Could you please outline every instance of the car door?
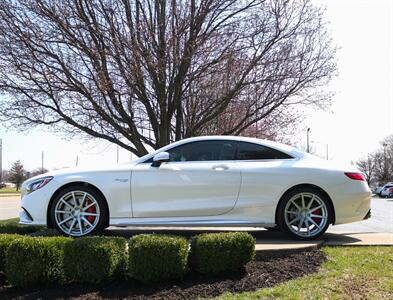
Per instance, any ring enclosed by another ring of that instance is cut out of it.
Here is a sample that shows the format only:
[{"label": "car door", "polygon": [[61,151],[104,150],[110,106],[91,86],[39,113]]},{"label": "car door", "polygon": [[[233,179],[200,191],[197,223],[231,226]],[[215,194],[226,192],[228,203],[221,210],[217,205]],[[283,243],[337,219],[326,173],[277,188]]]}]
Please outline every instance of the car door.
[{"label": "car door", "polygon": [[187,217],[214,216],[226,213],[234,207],[239,193],[241,173],[234,160],[236,149],[236,144],[230,141],[218,140],[192,142],[175,147],[167,151],[170,155],[170,161],[157,167],[151,166],[152,159],[134,166],[131,178],[131,188],[133,217]]}]

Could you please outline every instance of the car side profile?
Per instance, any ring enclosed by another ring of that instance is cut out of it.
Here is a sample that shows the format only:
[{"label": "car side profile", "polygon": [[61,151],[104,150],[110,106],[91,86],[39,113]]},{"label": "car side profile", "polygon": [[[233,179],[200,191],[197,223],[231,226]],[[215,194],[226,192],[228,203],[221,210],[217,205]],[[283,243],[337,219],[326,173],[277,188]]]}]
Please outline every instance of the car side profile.
[{"label": "car side profile", "polygon": [[188,226],[193,227],[210,226],[248,226],[277,228],[294,238],[306,240],[314,239],[322,235],[330,224],[341,224],[363,220],[369,216],[371,192],[362,173],[352,166],[344,167],[334,166],[331,162],[321,160],[286,145],[260,139],[226,136],[209,136],[185,139],[166,146],[129,163],[103,170],[65,170],[47,173],[30,179],[23,183],[20,219],[21,224],[53,227],[62,234],[78,237],[97,233],[109,226]]}]

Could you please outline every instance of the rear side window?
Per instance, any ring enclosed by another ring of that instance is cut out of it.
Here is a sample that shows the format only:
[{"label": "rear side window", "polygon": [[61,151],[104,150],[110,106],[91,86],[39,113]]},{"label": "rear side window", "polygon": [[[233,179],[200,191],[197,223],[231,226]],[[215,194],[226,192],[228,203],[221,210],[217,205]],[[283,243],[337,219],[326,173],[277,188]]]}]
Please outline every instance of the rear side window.
[{"label": "rear side window", "polygon": [[244,142],[238,142],[237,160],[254,160],[277,159],[289,159],[294,158],[289,155],[280,151],[261,145],[252,143]]}]

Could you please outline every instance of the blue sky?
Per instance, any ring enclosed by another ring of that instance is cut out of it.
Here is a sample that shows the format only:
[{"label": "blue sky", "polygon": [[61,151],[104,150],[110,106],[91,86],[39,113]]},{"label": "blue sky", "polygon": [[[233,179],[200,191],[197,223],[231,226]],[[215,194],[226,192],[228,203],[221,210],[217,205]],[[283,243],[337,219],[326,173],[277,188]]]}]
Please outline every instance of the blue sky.
[{"label": "blue sky", "polygon": [[[325,5],[327,10],[326,14],[334,41],[340,48],[337,55],[339,74],[326,89],[337,91],[329,112],[307,112],[308,116],[302,127],[311,127],[311,138],[315,149],[320,156],[324,156],[326,144],[329,144],[329,157],[344,162],[356,160],[361,156],[378,148],[381,140],[393,132],[393,0],[314,0],[319,4]],[[106,142],[77,140],[65,140],[55,134],[37,129],[22,133],[6,129],[0,124],[0,137],[3,141],[3,168],[8,169],[15,160],[20,159],[27,169],[31,170],[41,166],[41,154],[44,150],[44,166],[49,169],[75,166],[77,155],[79,162],[79,166],[90,167],[110,165],[117,162],[117,147]],[[119,161],[124,162],[130,160],[130,154],[120,148]],[[306,130],[301,130],[298,134],[301,141],[305,142]]]}]

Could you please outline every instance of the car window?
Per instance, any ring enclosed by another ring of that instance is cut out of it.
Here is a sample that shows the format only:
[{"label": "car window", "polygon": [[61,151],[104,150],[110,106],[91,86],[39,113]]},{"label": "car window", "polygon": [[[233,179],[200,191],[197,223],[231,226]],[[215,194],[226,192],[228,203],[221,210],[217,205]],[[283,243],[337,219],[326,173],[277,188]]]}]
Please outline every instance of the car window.
[{"label": "car window", "polygon": [[188,143],[184,145],[181,145],[172,149],[168,150],[170,157],[170,161],[174,162],[181,161],[210,161],[231,160],[235,160],[236,147],[236,143],[229,141],[224,141],[221,140],[217,141],[204,141]]},{"label": "car window", "polygon": [[236,160],[253,160],[274,159],[287,159],[294,158],[287,154],[272,148],[257,144],[246,142],[238,142],[238,147]]}]

